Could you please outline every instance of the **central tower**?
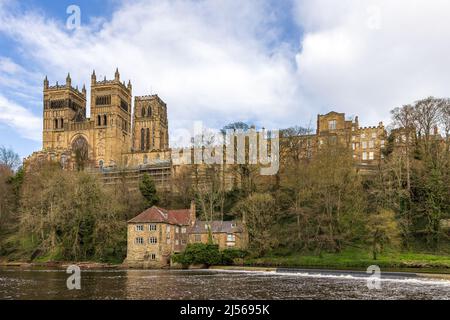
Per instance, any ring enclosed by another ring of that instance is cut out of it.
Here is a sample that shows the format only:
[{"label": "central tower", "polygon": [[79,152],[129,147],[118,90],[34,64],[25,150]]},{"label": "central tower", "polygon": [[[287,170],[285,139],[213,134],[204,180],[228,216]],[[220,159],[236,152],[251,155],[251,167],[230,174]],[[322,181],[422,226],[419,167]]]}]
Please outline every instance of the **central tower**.
[{"label": "central tower", "polygon": [[168,137],[168,130],[167,107],[165,103],[156,95],[151,95],[149,96],[145,96],[135,97],[134,127],[133,140],[133,150],[136,152],[146,152],[167,150],[169,148]]}]

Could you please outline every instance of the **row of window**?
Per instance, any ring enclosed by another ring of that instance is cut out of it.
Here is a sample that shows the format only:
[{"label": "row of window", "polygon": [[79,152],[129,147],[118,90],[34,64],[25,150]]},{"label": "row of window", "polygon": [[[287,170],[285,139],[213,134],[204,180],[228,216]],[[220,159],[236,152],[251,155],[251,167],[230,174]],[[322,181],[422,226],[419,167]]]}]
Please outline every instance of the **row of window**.
[{"label": "row of window", "polygon": [[155,132],[153,127],[152,138],[152,142],[150,145],[150,129],[148,128],[144,129],[143,127],[141,130],[141,140],[140,147],[141,151],[148,150],[150,150],[151,146],[154,146],[155,144]]},{"label": "row of window", "polygon": [[[372,141],[365,141],[361,142],[361,148],[364,149],[371,149],[375,148],[375,141],[371,140]],[[352,143],[352,149],[356,151],[357,143]],[[381,139],[380,146],[383,148],[385,145],[385,141]]]},{"label": "row of window", "polygon": [[148,108],[142,107],[141,114],[142,117],[151,117],[152,115],[152,109],[150,105]]},{"label": "row of window", "polygon": [[[186,227],[180,227],[182,228],[176,227],[175,228],[175,233],[179,233],[181,228],[181,233],[184,234],[187,232],[187,231]],[[147,228],[149,232],[150,231],[156,231],[157,229],[157,225],[155,224],[149,224]],[[136,225],[135,228],[136,231],[144,231],[144,225]],[[166,232],[169,233],[171,229],[171,227],[169,224],[166,228]]]},{"label": "row of window", "polygon": [[[153,245],[158,243],[158,239],[155,237],[149,237],[148,240],[148,244],[149,244]],[[144,238],[142,237],[136,237],[135,240],[135,244],[140,245],[144,245]],[[181,242],[181,244],[185,245],[188,242],[184,239],[182,239]],[[177,247],[180,243],[179,240],[177,238],[175,241],[175,245],[177,245]],[[167,239],[167,244],[171,244],[171,239]],[[231,240],[229,241],[233,241],[235,240]]]},{"label": "row of window", "polygon": [[[142,245],[144,244],[144,238],[142,237],[138,237],[136,238],[135,239],[135,244]],[[157,244],[158,242],[157,238],[155,237],[149,237],[148,240],[148,244]]]},{"label": "row of window", "polygon": [[[111,95],[106,95],[104,96],[97,96],[96,99],[96,106],[102,106],[111,105]],[[123,110],[128,112],[129,108],[129,106],[127,102],[125,100],[121,99],[120,104],[120,106]]]},{"label": "row of window", "polygon": [[109,95],[105,95],[107,96],[97,96],[96,99],[96,104],[97,106],[106,105],[110,105],[111,103],[111,96]]},{"label": "row of window", "polygon": [[[234,234],[227,234],[227,242],[235,242],[236,240],[236,238]],[[194,242],[200,243],[201,241],[202,243],[202,238],[200,234],[195,234],[194,237]]]},{"label": "row of window", "polygon": [[363,152],[362,155],[362,160],[374,160],[374,152]]}]

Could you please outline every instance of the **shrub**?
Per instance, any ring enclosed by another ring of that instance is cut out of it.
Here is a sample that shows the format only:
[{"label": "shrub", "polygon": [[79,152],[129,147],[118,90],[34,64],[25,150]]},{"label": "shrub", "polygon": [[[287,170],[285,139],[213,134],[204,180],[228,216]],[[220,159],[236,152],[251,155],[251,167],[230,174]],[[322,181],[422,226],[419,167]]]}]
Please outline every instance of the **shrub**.
[{"label": "shrub", "polygon": [[239,249],[226,249],[221,252],[222,254],[222,264],[227,265],[231,265],[234,263],[235,259],[243,259],[247,254],[248,253],[244,251]]},{"label": "shrub", "polygon": [[220,264],[222,259],[219,249],[218,245],[210,244],[197,243],[195,244],[188,244],[184,252],[179,254],[173,255],[172,259],[174,262],[182,264],[183,266],[187,266],[195,264],[202,264],[208,266]]}]

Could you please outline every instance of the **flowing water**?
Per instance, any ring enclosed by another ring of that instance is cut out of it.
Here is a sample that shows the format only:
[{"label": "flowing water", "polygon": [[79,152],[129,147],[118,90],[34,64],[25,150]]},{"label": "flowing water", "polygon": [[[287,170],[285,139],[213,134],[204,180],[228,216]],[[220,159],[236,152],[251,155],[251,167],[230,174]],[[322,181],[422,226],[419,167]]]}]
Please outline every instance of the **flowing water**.
[{"label": "flowing water", "polygon": [[81,290],[68,290],[66,284],[69,275],[59,270],[32,270],[0,269],[0,299],[168,299],[317,299],[450,299],[450,281],[397,275],[382,278],[379,290],[367,288],[367,276],[350,272],[303,271],[291,272],[259,272],[204,270],[176,270],[172,271],[162,270],[121,270],[81,271]]}]

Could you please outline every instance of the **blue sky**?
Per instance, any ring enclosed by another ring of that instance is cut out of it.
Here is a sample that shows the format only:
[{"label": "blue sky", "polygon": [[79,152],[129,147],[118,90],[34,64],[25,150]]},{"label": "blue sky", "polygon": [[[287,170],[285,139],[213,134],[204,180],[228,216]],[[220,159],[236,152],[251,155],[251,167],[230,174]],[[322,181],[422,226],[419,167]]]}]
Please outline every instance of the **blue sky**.
[{"label": "blue sky", "polygon": [[[157,94],[168,103],[171,140],[176,141],[178,133],[191,128],[194,121],[201,121],[210,128],[219,128],[232,121],[244,121],[268,128],[281,128],[294,125],[314,126],[316,114],[334,110],[344,112],[349,116],[359,115],[363,125],[376,125],[380,121],[389,121],[389,110],[427,96],[448,96],[450,48],[445,40],[450,34],[450,23],[446,16],[450,10],[450,2],[443,0],[429,2],[421,0],[369,0],[364,2],[356,0],[253,0],[244,1],[232,0],[203,1],[199,0],[92,0],[74,1],[0,0],[0,145],[11,146],[23,157],[41,148],[42,80],[47,74],[51,83],[64,83],[67,72],[71,72],[74,85],[88,85],[93,68],[101,76],[113,77],[115,68],[119,67],[123,80],[132,79],[134,95]],[[68,15],[65,10],[73,3],[81,8],[81,27],[75,30],[67,30],[65,25]]]}]

